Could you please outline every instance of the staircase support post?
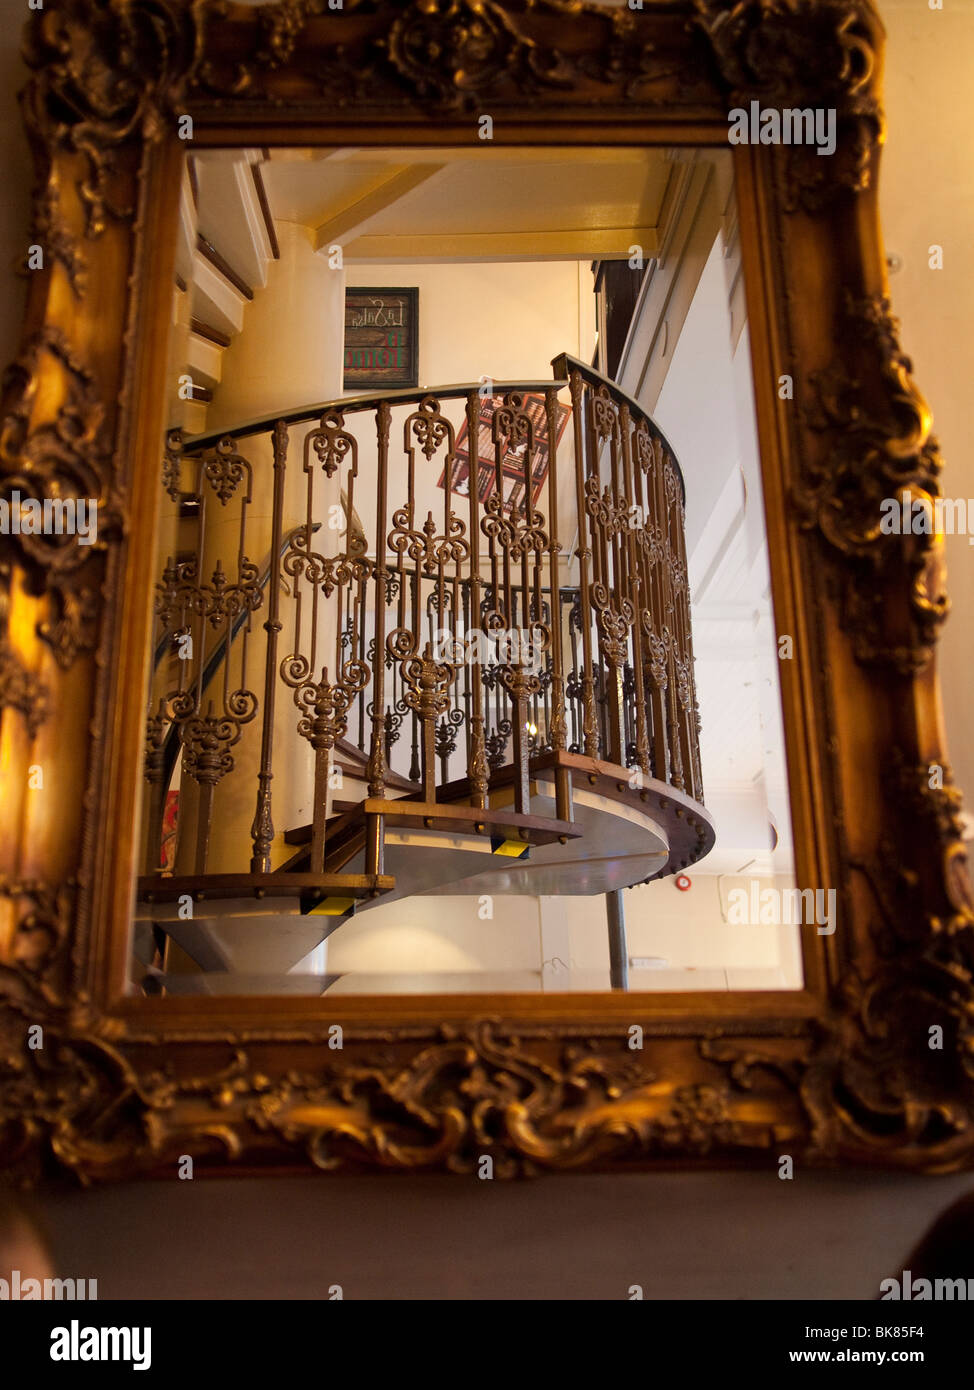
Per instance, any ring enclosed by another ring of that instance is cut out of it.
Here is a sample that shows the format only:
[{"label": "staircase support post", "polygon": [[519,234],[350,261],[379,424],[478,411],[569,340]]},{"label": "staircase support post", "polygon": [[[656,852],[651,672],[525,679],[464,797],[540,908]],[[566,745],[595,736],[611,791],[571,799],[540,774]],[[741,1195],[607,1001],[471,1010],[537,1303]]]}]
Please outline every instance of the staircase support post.
[{"label": "staircase support post", "polygon": [[365,873],[370,876],[381,876],[384,872],[384,817],[380,814],[367,813],[366,818],[365,857]]},{"label": "staircase support post", "polygon": [[622,890],[618,889],[606,894],[606,902],[610,966],[610,987],[614,990],[628,990],[628,947],[625,923]]}]

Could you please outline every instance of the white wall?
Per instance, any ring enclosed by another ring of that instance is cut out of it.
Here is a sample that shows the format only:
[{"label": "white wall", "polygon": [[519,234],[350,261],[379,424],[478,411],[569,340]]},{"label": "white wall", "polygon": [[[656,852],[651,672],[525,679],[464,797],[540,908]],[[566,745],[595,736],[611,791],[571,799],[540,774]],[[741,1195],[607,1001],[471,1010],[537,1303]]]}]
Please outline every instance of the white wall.
[{"label": "white wall", "polygon": [[[800,988],[801,965],[796,932],[788,927],[731,924],[727,919],[727,887],[741,887],[743,880],[690,869],[691,888],[680,891],[673,876],[631,889],[624,894],[624,908],[630,957],[637,961],[655,957],[659,963],[655,969],[633,966],[630,970],[630,990],[736,990],[758,988]],[[549,900],[570,929],[572,960],[577,970],[588,971],[609,969],[604,900],[569,898]],[[792,886],[784,879],[761,878],[762,886]]]},{"label": "white wall", "polygon": [[743,466],[743,450],[738,439],[737,422],[738,414],[730,337],[730,320],[727,289],[723,269],[723,243],[717,236],[675,344],[669,347],[670,362],[663,385],[651,414],[671,444],[682,469],[686,485],[686,545],[692,567],[694,551],[727,478]]},{"label": "white wall", "polygon": [[[545,383],[553,379],[550,361],[562,351],[589,361],[594,340],[595,309],[589,265],[570,262],[346,265],[347,286],[419,287],[419,385],[431,387],[477,383],[483,379]],[[423,519],[428,509],[439,520],[445,511],[446,493],[438,487],[446,451],[445,444],[430,463],[421,458],[416,477],[416,516]],[[390,437],[391,478],[390,511],[404,499],[403,427],[410,407],[394,408]],[[376,532],[375,491],[364,485],[355,506],[367,538]],[[360,473],[366,481],[376,469],[376,450],[372,436],[361,432]],[[440,403],[458,437],[465,418],[463,399]],[[567,519],[574,504],[572,489],[562,489],[560,534],[572,534]],[[571,430],[567,427],[558,449],[567,469],[571,467]]]},{"label": "white wall", "polygon": [[[482,972],[504,972],[509,987],[537,988],[541,961],[539,899],[528,897],[494,898],[492,918],[481,919],[478,896],[426,897],[419,895],[362,912],[328,939],[328,972],[368,972],[368,988],[383,992],[378,975],[389,976],[394,990],[403,986],[402,975],[409,975],[409,989],[418,993],[426,986],[436,991],[435,975],[442,972],[470,977],[469,989],[484,988]],[[343,992],[361,992],[365,982],[349,981]]]},{"label": "white wall", "polygon": [[342,270],[329,267],[327,257],[314,253],[312,232],[294,223],[278,224],[280,259],[269,263],[267,287],[257,290],[244,312],[244,325],[224,353],[222,378],[207,414],[208,432],[276,411],[282,411],[339,397],[342,391],[342,327],[344,312],[344,276]]},{"label": "white wall", "polygon": [[476,382],[485,376],[497,380],[551,380],[551,360],[562,351],[589,361],[595,334],[594,297],[589,263],[561,262],[512,263],[346,265],[347,286],[419,287],[419,381],[421,386]]},{"label": "white wall", "polygon": [[[791,834],[783,771],[783,733],[777,691],[777,659],[770,614],[765,534],[747,333],[732,329],[724,234],[717,233],[702,269],[692,256],[681,264],[671,293],[687,307],[684,319],[668,329],[667,351],[653,378],[666,370],[650,411],[676,452],[686,480],[688,566],[693,607],[695,669],[702,724],[701,759],[706,804],[716,824],[716,845],[709,856],[690,869],[691,890],[680,894],[669,879],[633,890],[624,896],[631,956],[661,955],[670,966],[652,979],[654,988],[799,988],[802,976],[796,932],[728,924],[720,910],[720,877],[749,865],[767,886],[794,882],[780,876],[791,870]],[[667,310],[644,292],[632,333],[628,369],[635,383],[648,378],[639,359],[657,341],[656,318]],[[589,963],[604,943],[589,932],[577,936],[578,961]],[[779,849],[770,852],[769,790],[779,831]],[[710,227],[714,210],[705,205],[700,212],[701,225]]]}]

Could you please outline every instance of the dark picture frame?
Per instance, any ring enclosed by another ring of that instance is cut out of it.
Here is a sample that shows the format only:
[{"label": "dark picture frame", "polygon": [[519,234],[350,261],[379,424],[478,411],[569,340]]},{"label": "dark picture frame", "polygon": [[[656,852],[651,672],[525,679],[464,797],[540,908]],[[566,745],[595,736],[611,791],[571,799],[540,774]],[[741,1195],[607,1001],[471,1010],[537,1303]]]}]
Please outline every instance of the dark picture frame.
[{"label": "dark picture frame", "polygon": [[[412,388],[418,386],[418,287],[350,287],[345,291],[345,328],[343,388],[346,392],[378,388]],[[381,354],[394,352],[404,360],[383,366],[376,361]],[[370,359],[368,364],[349,365],[349,355],[357,352]],[[373,317],[382,321],[355,323],[350,321],[350,316]],[[397,324],[388,321],[390,317],[404,320]],[[394,335],[399,341],[394,343],[389,339]]]}]

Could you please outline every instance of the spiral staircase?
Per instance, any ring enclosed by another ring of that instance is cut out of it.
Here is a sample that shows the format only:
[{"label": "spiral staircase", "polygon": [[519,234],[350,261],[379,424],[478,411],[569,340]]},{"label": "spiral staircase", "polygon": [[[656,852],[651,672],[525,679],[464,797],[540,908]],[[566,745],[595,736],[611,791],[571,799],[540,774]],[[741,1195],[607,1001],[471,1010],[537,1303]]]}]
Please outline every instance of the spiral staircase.
[{"label": "spiral staircase", "polygon": [[[335,400],[207,436],[171,431],[163,462],[162,538],[147,726],[142,871],[136,893],[133,983],[148,992],[192,987],[235,992],[259,977],[289,988],[289,970],[357,913],[412,895],[603,895],[685,869],[708,853],[715,838],[702,793],[684,538],[684,486],[666,438],[632,398],[578,360],[562,354],[550,380],[439,387]],[[181,978],[172,970],[172,945],[193,965]]]}]

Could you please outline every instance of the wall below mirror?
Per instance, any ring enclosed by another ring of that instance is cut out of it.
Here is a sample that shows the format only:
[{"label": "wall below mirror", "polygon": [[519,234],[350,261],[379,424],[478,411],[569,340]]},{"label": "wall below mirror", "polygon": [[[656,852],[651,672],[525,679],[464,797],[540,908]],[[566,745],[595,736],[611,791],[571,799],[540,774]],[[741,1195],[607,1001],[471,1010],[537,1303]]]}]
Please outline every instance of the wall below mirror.
[{"label": "wall below mirror", "polygon": [[216,150],[188,158],[182,184],[150,677],[141,860],[134,889],[131,990],[159,994],[372,994],[799,989],[802,983],[800,935],[834,929],[834,904],[795,885],[778,676],[791,639],[774,631],[733,178],[726,150]]}]

